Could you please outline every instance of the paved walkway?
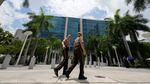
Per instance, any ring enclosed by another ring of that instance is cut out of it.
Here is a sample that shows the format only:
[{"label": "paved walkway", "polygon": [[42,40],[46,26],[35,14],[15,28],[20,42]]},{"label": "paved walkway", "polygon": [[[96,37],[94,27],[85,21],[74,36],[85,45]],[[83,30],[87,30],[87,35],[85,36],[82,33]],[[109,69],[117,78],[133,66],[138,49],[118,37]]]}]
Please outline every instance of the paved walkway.
[{"label": "paved walkway", "polygon": [[[82,81],[77,79],[79,71],[78,66],[75,69],[71,74],[70,77],[71,75],[70,79],[66,79],[66,77],[64,76],[56,77],[53,72],[53,69],[50,68],[50,65],[36,65],[34,69],[30,70],[28,70],[28,67],[8,67],[8,68],[4,70],[0,70],[0,84],[66,84],[70,83],[75,84],[79,83],[92,84],[100,83],[101,84],[150,84],[150,70],[148,69],[130,69],[115,67],[101,67],[93,68],[95,67],[90,68],[90,67],[85,68],[85,76],[89,77],[88,78],[87,80],[82,80]],[[62,74],[62,70],[58,73],[61,74]]]}]

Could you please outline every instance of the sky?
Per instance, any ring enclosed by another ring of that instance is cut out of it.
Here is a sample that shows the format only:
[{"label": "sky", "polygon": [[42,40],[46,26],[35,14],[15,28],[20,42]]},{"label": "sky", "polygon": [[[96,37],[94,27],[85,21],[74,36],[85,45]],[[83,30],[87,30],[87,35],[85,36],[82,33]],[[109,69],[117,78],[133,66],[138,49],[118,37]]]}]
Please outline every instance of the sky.
[{"label": "sky", "polygon": [[[17,29],[24,29],[26,28],[21,25],[31,20],[28,17],[27,13],[30,12],[34,12],[37,14],[39,14],[40,8],[41,6],[46,14],[47,15],[62,16],[69,17],[84,18],[88,19],[103,20],[104,18],[113,17],[114,14],[117,9],[121,9],[120,14],[122,15],[128,10],[130,10],[130,14],[135,15],[133,14],[137,14],[133,11],[133,7],[131,3],[131,5],[127,5],[125,2],[125,0],[29,0],[29,4],[30,4],[29,8],[26,8],[22,7],[22,4],[24,0],[5,0],[5,1],[0,7],[0,21],[1,25],[4,29],[5,30],[9,31],[14,34]],[[146,18],[150,20],[150,8],[149,8],[142,12],[141,12],[144,16]],[[150,21],[147,25],[150,27]],[[140,32],[140,35],[141,35],[145,32]],[[144,39],[142,38],[144,37],[140,36],[140,39]]]}]

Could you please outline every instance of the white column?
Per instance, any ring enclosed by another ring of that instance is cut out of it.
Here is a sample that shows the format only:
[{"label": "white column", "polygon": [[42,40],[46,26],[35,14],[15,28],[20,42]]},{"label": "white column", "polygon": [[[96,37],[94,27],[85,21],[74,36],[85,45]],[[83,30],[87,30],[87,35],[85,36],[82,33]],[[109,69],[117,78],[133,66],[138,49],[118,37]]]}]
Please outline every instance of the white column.
[{"label": "white column", "polygon": [[82,34],[82,40],[83,38],[83,21],[81,17],[80,20],[80,31]]},{"label": "white column", "polygon": [[80,20],[80,31],[83,35],[83,21],[81,17]]},{"label": "white column", "polygon": [[65,27],[64,38],[67,36],[68,26],[68,17],[66,17]]}]

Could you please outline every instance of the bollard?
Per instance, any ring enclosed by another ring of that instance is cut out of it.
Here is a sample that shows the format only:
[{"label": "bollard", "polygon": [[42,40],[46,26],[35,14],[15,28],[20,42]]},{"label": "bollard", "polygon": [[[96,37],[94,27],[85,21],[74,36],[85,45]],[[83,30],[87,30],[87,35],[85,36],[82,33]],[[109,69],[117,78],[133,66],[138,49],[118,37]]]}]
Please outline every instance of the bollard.
[{"label": "bollard", "polygon": [[85,57],[85,68],[87,68],[87,57]]},{"label": "bollard", "polygon": [[98,56],[98,67],[100,67],[100,58]]},{"label": "bollard", "polygon": [[104,66],[108,66],[108,61],[106,57],[106,65]]},{"label": "bollard", "polygon": [[94,63],[94,67],[96,67],[96,61],[92,62]]},{"label": "bollard", "polygon": [[92,61],[89,61],[89,67],[91,67]]},{"label": "bollard", "polygon": [[68,62],[68,67],[71,66],[71,59],[69,57]]},{"label": "bollard", "polygon": [[90,52],[90,58],[89,63],[89,67],[91,67],[92,63],[92,56]]},{"label": "bollard", "polygon": [[36,60],[35,56],[34,55],[31,59],[29,66],[28,70],[29,69],[33,69],[33,68],[35,64]]},{"label": "bollard", "polygon": [[1,69],[7,69],[7,68],[9,65],[11,58],[11,56],[10,55],[6,55],[1,67]]},{"label": "bollard", "polygon": [[51,69],[54,69],[55,67],[55,60],[56,59],[52,58],[51,65]]},{"label": "bollard", "polygon": [[51,69],[54,69],[55,68],[55,64],[56,56],[56,52],[54,58],[52,58],[51,65]]}]

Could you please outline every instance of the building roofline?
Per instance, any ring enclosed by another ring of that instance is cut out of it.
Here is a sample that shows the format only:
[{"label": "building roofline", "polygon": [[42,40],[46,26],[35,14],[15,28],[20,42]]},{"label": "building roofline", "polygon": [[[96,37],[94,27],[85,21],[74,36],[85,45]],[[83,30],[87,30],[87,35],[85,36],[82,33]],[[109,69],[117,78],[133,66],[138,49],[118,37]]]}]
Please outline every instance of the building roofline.
[{"label": "building roofline", "polygon": [[[85,18],[81,18],[70,16],[69,15],[68,18],[81,19],[86,20],[99,21],[107,21],[105,20],[95,19]],[[67,16],[62,16],[52,15],[48,15],[46,16],[51,16],[63,18],[66,18]]]}]

